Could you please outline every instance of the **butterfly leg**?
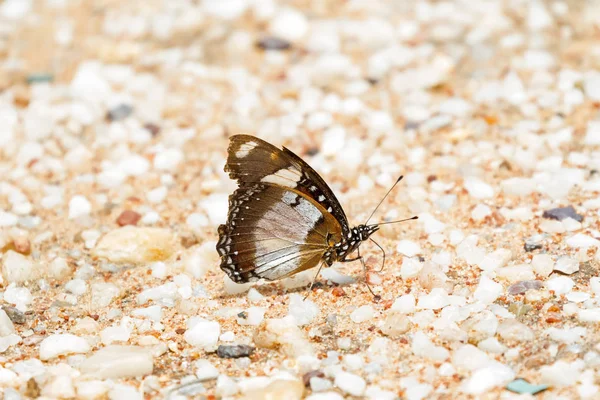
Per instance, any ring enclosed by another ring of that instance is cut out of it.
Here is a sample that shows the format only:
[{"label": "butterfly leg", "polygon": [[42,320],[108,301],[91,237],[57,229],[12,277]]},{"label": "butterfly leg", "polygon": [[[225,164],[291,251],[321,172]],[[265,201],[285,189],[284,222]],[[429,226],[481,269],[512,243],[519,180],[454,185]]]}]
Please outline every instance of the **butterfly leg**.
[{"label": "butterfly leg", "polygon": [[322,262],[319,267],[317,272],[310,285],[308,291],[303,300],[306,300],[312,291],[313,286],[319,275],[322,268],[325,263],[326,262]]},{"label": "butterfly leg", "polygon": [[368,282],[367,272],[368,272],[366,264],[363,257],[360,254],[360,248],[357,248],[358,255],[357,259],[360,259],[361,263],[362,264],[365,276],[365,283],[370,293],[375,297],[377,297],[377,296],[373,291]]}]

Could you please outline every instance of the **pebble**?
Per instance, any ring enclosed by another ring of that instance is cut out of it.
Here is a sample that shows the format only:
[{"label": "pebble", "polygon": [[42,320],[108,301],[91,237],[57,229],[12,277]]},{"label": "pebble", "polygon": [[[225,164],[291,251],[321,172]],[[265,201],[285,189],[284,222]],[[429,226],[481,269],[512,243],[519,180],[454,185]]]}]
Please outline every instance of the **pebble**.
[{"label": "pebble", "polygon": [[113,299],[119,295],[121,291],[115,284],[109,283],[99,282],[101,283],[93,283],[91,286],[91,291],[92,299],[91,304],[92,308],[98,309],[106,307],[111,303]]},{"label": "pebble", "polygon": [[39,349],[40,360],[48,360],[57,357],[61,355],[82,353],[86,353],[92,349],[85,339],[72,334],[53,334],[44,339],[40,344]]},{"label": "pebble", "polygon": [[207,351],[212,351],[216,350],[218,341],[220,334],[220,324],[215,321],[211,321],[198,317],[193,326],[188,329],[184,334],[184,338],[187,343],[195,347],[203,349]]},{"label": "pebble", "polygon": [[477,178],[473,177],[467,177],[464,181],[464,186],[467,191],[469,195],[476,199],[483,199],[492,198],[494,195],[494,189],[488,184]]},{"label": "pebble", "polygon": [[305,300],[301,294],[292,293],[289,298],[290,302],[289,301],[288,315],[293,316],[299,326],[308,325],[318,316],[319,312],[319,308],[315,303],[308,299]]},{"label": "pebble", "polygon": [[135,377],[151,374],[153,369],[153,359],[149,350],[142,347],[134,346],[110,345],[97,351],[91,356],[81,363],[79,367],[82,373],[90,375],[100,379],[113,379]]},{"label": "pebble", "polygon": [[108,111],[106,116],[107,120],[111,122],[123,120],[132,114],[133,110],[133,106],[126,104],[120,104],[113,108]]},{"label": "pebble", "polygon": [[289,41],[276,37],[272,36],[268,36],[260,39],[257,43],[258,47],[264,50],[278,50],[276,51],[286,50],[291,47],[291,43]]},{"label": "pebble", "polygon": [[6,305],[5,304],[2,308],[2,309],[10,319],[13,323],[22,324],[26,323],[26,318],[24,312],[14,307]]},{"label": "pebble", "polygon": [[570,278],[565,276],[558,276],[549,279],[545,281],[545,287],[549,290],[554,292],[558,296],[569,293],[575,285],[574,281]]},{"label": "pebble", "polygon": [[111,231],[101,238],[92,252],[94,256],[105,259],[118,264],[129,263],[138,264],[166,260],[174,253],[176,244],[176,238],[169,229],[126,226]]},{"label": "pebble", "polygon": [[308,32],[309,26],[307,19],[302,13],[292,8],[282,8],[271,21],[268,27],[269,33],[276,37],[292,42],[300,41]]},{"label": "pebble", "polygon": [[551,256],[547,254],[537,254],[533,256],[531,263],[534,272],[538,275],[542,277],[546,277],[550,275],[554,268],[554,262]]},{"label": "pebble", "polygon": [[567,218],[571,218],[579,222],[583,221],[583,216],[577,213],[573,206],[568,206],[566,207],[561,207],[548,210],[544,211],[542,216],[544,218],[558,220],[562,220]]},{"label": "pebble", "polygon": [[374,317],[375,312],[372,306],[368,305],[364,305],[356,309],[350,314],[350,318],[353,322],[357,323],[361,323],[367,321],[368,321]]},{"label": "pebble", "polygon": [[243,313],[243,317],[238,314],[237,320],[238,324],[243,325],[258,326],[264,320],[265,309],[260,307],[251,307]]},{"label": "pebble", "polygon": [[533,330],[526,325],[520,322],[513,319],[506,319],[499,324],[497,330],[498,335],[502,338],[506,340],[519,341],[526,341],[524,342],[532,341],[535,337]]},{"label": "pebble", "polygon": [[334,382],[335,386],[336,386],[345,393],[354,396],[362,396],[366,388],[366,384],[365,380],[361,377],[357,375],[345,371],[341,371],[336,374]]},{"label": "pebble", "polygon": [[413,313],[416,308],[416,300],[413,294],[408,294],[398,297],[391,306],[391,310],[394,311],[405,314]]},{"label": "pebble", "polygon": [[515,372],[510,368],[500,363],[493,363],[492,365],[476,370],[471,376],[463,382],[462,389],[465,393],[475,395],[480,395],[485,393],[496,387],[503,386],[511,381],[515,379]]},{"label": "pebble", "polygon": [[38,267],[29,257],[11,250],[8,250],[4,255],[2,259],[2,275],[5,281],[9,283],[19,283],[29,281],[37,278],[40,272]]},{"label": "pebble", "polygon": [[[600,247],[600,240],[581,233],[579,233],[566,239],[566,244],[572,248],[581,248]],[[579,268],[577,265],[577,270]]]},{"label": "pebble", "polygon": [[15,329],[12,321],[7,314],[3,308],[1,311],[0,309],[0,337],[8,336],[9,335],[15,333]]},{"label": "pebble", "polygon": [[175,172],[180,164],[184,160],[184,156],[183,152],[179,149],[175,148],[171,148],[159,152],[155,155],[153,163],[155,169],[161,171],[171,172]]},{"label": "pebble", "polygon": [[247,357],[251,356],[254,352],[255,348],[251,346],[247,345],[219,345],[217,349],[217,353],[218,357],[223,358],[234,358]]},{"label": "pebble", "polygon": [[494,281],[486,276],[482,276],[478,285],[474,293],[474,298],[484,303],[489,304],[493,303],[502,293],[503,289],[502,285]]},{"label": "pebble", "polygon": [[69,219],[75,219],[80,217],[89,215],[92,209],[92,205],[87,199],[87,198],[81,195],[73,196],[69,202],[69,208],[68,215]]},{"label": "pebble", "polygon": [[554,266],[554,271],[558,271],[568,275],[572,274],[579,271],[579,262],[571,257],[565,256],[561,256],[556,262]]},{"label": "pebble", "polygon": [[412,323],[406,315],[394,310],[390,310],[386,315],[381,326],[381,330],[384,335],[393,337],[398,336],[404,334],[408,332],[412,326]]},{"label": "pebble", "polygon": [[196,377],[201,381],[211,380],[216,379],[219,375],[219,371],[209,360],[201,359],[195,362],[194,365],[196,369]]},{"label": "pebble", "polygon": [[312,346],[305,336],[304,332],[298,328],[296,321],[293,317],[288,316],[280,319],[267,319],[258,327],[253,336],[253,340],[257,347],[270,349],[279,348],[283,353],[289,357],[297,357],[305,355],[313,355],[314,351]]},{"label": "pebble", "polygon": [[563,387],[574,385],[578,379],[584,366],[584,362],[581,360],[570,362],[560,360],[551,365],[545,365],[540,367],[540,382],[548,384],[552,386]]},{"label": "pebble", "polygon": [[309,396],[307,396],[305,400],[343,400],[344,398],[343,396],[338,393],[334,392],[323,392],[319,393],[314,393]]},{"label": "pebble", "polygon": [[242,399],[247,400],[276,400],[280,399],[301,400],[304,394],[304,384],[298,379],[275,379],[267,385],[265,387],[259,388],[245,392]]},{"label": "pebble", "polygon": [[401,240],[396,247],[396,251],[400,254],[404,255],[408,257],[413,257],[421,253],[422,251],[418,243],[410,240]]},{"label": "pebble", "polygon": [[119,226],[133,225],[137,225],[142,216],[138,213],[132,210],[124,210],[118,217],[116,221]]},{"label": "pebble", "polygon": [[543,282],[535,280],[533,281],[521,281],[516,283],[512,285],[508,288],[508,293],[511,295],[523,294],[530,290],[540,290],[543,286]]},{"label": "pebble", "polygon": [[439,346],[434,345],[432,341],[421,331],[417,331],[413,337],[411,348],[414,355],[421,357],[426,358],[440,362],[447,360],[450,356],[449,352],[445,347]]},{"label": "pebble", "polygon": [[13,282],[7,288],[4,294],[4,299],[7,303],[14,304],[17,308],[23,312],[27,311],[28,306],[32,303],[33,297],[31,293],[28,288],[16,286]]}]

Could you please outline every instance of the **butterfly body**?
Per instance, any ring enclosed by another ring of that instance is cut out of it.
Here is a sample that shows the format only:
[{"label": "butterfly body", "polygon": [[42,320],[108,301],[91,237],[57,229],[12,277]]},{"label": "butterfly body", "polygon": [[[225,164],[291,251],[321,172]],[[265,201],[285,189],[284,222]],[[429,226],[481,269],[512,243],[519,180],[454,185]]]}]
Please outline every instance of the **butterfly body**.
[{"label": "butterfly body", "polygon": [[243,283],[260,279],[277,280],[314,267],[323,261],[328,267],[337,261],[353,261],[348,257],[359,248],[359,244],[379,229],[378,225],[360,225],[350,229],[345,213],[332,191],[318,174],[297,155],[285,148],[281,149],[250,135],[236,135],[231,137],[225,170],[240,186],[230,197],[227,223],[218,227],[219,239],[216,247],[221,259],[221,268],[234,282]]}]

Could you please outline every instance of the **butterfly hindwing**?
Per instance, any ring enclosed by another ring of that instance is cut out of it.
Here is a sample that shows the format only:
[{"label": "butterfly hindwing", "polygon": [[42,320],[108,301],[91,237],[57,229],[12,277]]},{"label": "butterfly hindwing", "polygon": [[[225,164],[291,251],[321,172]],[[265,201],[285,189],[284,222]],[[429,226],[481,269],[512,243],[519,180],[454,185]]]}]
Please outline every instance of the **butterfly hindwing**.
[{"label": "butterfly hindwing", "polygon": [[254,183],[270,183],[294,189],[311,198],[337,219],[345,236],[349,231],[347,218],[339,202],[330,188],[315,170],[294,153],[286,148],[280,149],[258,138],[248,135],[235,135],[230,138],[230,143],[225,171],[229,172],[230,177],[238,181],[240,185],[248,185]]},{"label": "butterfly hindwing", "polygon": [[219,227],[219,239],[217,249],[221,257],[221,267],[235,282],[246,282],[259,279],[276,280],[316,266],[329,248],[330,241],[341,240],[341,227],[334,217],[318,203],[298,190],[269,183],[257,183],[239,187],[230,197],[230,205],[227,223]]}]

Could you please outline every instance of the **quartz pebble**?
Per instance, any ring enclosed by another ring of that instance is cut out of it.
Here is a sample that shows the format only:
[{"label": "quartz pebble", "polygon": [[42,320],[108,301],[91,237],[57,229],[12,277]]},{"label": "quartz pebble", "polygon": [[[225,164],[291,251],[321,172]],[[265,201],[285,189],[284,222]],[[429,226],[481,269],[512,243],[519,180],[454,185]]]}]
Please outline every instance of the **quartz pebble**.
[{"label": "quartz pebble", "polygon": [[366,387],[366,383],[363,378],[357,375],[342,371],[337,373],[335,377],[335,384],[338,388],[344,392],[353,396],[362,396]]},{"label": "quartz pebble", "polygon": [[40,359],[47,360],[61,355],[77,353],[87,353],[91,348],[85,339],[71,334],[54,334],[44,339],[40,344]]},{"label": "quartz pebble", "polygon": [[208,351],[216,349],[218,340],[220,335],[220,324],[215,321],[211,321],[199,318],[194,321],[194,325],[185,332],[184,337],[185,341],[192,346],[204,349]]},{"label": "quartz pebble", "polygon": [[158,228],[140,228],[132,226],[124,226],[108,233],[101,238],[93,250],[93,254],[97,257],[105,259],[115,263],[141,263],[166,260],[175,250],[176,239],[170,230]]},{"label": "quartz pebble", "polygon": [[254,333],[253,340],[257,347],[266,348],[280,348],[282,352],[288,356],[295,357],[306,355],[312,355],[314,351],[311,344],[306,338],[303,332],[299,329],[295,320],[293,317],[288,316],[281,319],[266,319],[258,328]]},{"label": "quartz pebble", "polygon": [[82,373],[91,375],[100,379],[112,379],[143,376],[151,373],[153,368],[153,359],[151,354],[148,350],[141,347],[133,346],[110,345],[97,351],[80,365],[80,369]]}]

